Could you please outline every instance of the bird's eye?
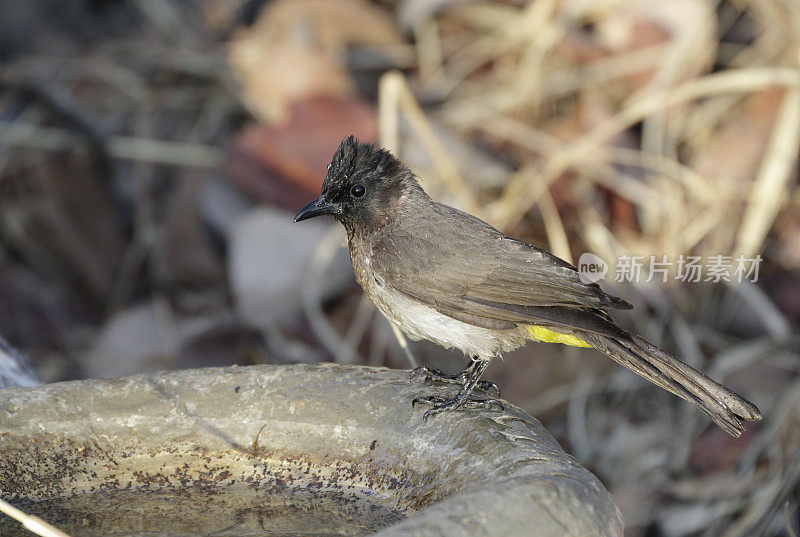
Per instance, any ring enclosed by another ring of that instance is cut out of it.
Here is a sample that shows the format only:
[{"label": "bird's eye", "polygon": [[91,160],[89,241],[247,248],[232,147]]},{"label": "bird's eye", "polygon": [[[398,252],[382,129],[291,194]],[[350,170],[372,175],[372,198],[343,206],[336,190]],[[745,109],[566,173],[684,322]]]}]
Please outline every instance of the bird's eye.
[{"label": "bird's eye", "polygon": [[356,198],[361,198],[359,197],[365,196],[364,195],[366,191],[365,187],[363,185],[357,184],[352,187],[350,192],[353,197]]}]

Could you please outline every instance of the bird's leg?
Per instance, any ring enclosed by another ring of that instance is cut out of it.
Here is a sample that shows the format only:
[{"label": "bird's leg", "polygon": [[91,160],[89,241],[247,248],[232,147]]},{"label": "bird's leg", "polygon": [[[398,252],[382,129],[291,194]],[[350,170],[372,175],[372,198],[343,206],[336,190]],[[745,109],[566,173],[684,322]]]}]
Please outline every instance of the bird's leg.
[{"label": "bird's leg", "polygon": [[[425,375],[424,381],[429,382],[451,384],[455,383],[463,386],[483,361],[477,357],[471,357],[471,362],[466,368],[457,374],[448,374],[438,369],[433,369],[423,366],[413,369],[411,373],[411,378],[420,375]],[[479,381],[474,385],[479,389],[485,391],[495,391],[498,397],[500,393],[499,387],[495,383],[488,381]]]},{"label": "bird's leg", "polygon": [[[468,366],[456,375],[458,381],[465,385],[473,375],[477,374],[476,380],[474,387],[484,391],[495,391],[498,397],[500,396],[500,389],[496,384],[490,381],[478,380],[488,366],[489,360],[480,360],[477,356],[473,356]],[[476,373],[481,367],[480,371]]]},{"label": "bird's leg", "polygon": [[470,397],[473,390],[478,383],[481,376],[489,364],[489,360],[485,360],[473,359],[473,361],[467,369],[461,373],[466,373],[464,381],[460,390],[456,396],[450,399],[436,396],[432,396],[420,398],[415,398],[412,402],[412,406],[423,402],[433,404],[433,407],[426,411],[422,418],[426,421],[431,416],[447,410],[456,409],[463,406],[482,408],[486,408],[492,405],[498,406],[503,409],[502,403],[495,399],[474,399]]}]

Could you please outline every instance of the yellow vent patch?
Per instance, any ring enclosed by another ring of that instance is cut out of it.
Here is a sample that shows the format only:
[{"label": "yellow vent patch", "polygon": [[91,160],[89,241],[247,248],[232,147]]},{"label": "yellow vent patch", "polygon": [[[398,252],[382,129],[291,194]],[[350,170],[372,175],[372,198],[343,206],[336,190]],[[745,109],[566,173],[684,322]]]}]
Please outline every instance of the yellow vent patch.
[{"label": "yellow vent patch", "polygon": [[581,347],[592,347],[588,343],[572,335],[561,334],[550,330],[541,326],[529,325],[527,327],[532,339],[542,342],[555,343],[559,343],[572,346]]}]

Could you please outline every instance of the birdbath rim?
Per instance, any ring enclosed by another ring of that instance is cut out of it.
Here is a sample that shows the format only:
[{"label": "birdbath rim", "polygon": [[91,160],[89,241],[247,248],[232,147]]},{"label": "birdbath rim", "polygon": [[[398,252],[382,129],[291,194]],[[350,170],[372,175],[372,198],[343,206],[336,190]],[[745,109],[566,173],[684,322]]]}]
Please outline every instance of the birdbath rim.
[{"label": "birdbath rim", "polygon": [[77,494],[105,486],[151,487],[155,484],[179,485],[203,480],[221,488],[250,478],[291,487],[324,489],[366,498],[396,510],[403,519],[378,531],[381,537],[452,535],[457,536],[487,535],[528,536],[573,535],[622,536],[622,518],[609,493],[596,477],[563,451],[542,425],[522,410],[504,401],[504,409],[462,409],[423,420],[424,405],[412,408],[411,399],[449,388],[425,385],[419,378],[410,380],[408,371],[331,364],[295,365],[208,368],[146,374],[120,379],[96,379],[0,390],[0,498],[22,501]]}]

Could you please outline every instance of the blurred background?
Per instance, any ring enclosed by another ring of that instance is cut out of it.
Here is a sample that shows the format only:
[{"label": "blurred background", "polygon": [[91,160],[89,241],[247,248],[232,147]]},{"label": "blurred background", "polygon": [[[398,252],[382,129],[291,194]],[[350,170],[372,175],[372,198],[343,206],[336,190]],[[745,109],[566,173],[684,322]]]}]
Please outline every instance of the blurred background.
[{"label": "blurred background", "polygon": [[[603,287],[636,305],[616,319],[757,403],[766,418],[733,440],[692,406],[636,377],[592,350],[534,343],[493,363],[486,377],[498,383],[505,398],[533,414],[610,489],[624,514],[628,536],[797,536],[800,488],[800,196],[797,171],[800,131],[800,5],[794,0],[546,0],[526,1],[414,0],[75,0],[3,0],[0,4],[0,336],[27,357],[41,382],[120,376],[157,370],[218,365],[333,361],[399,368],[411,367],[386,322],[364,298],[352,275],[341,229],[331,220],[291,224],[295,211],[318,194],[326,165],[342,137],[350,134],[389,147],[417,172],[431,196],[478,215],[508,233],[574,261],[591,251],[613,265]],[[760,256],[758,281],[683,281],[675,265],[646,282],[649,258]],[[464,366],[463,357],[422,341],[411,346],[419,362],[455,372]],[[613,261],[622,255],[644,256],[643,278],[615,282]]]}]

